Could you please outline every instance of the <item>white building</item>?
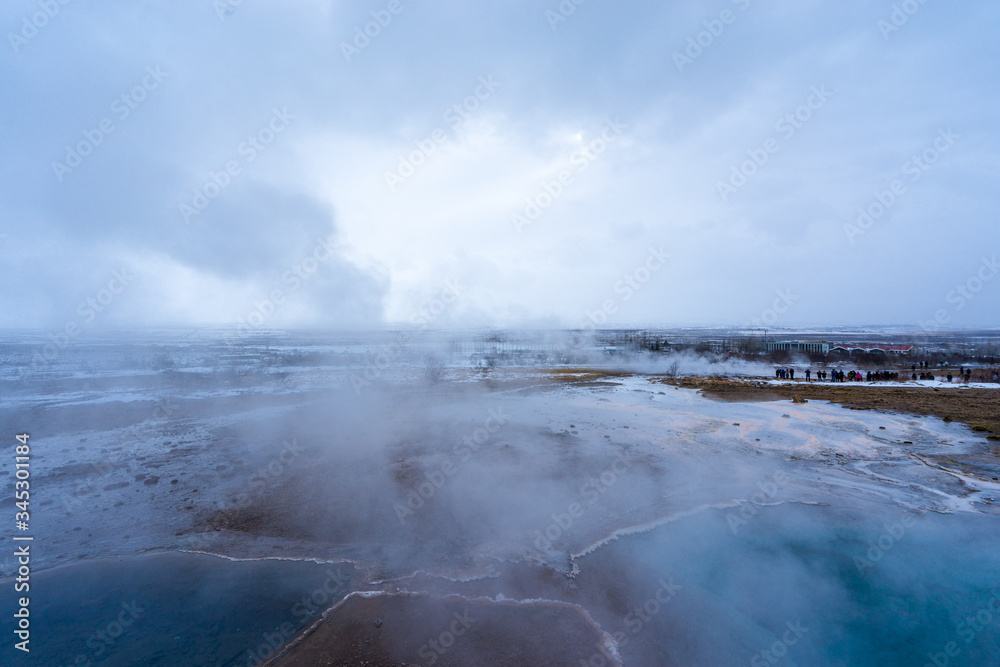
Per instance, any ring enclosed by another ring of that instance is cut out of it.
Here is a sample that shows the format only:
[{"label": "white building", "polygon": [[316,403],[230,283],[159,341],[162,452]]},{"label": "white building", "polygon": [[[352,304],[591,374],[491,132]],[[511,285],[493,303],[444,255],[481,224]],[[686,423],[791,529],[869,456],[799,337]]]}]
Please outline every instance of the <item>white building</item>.
[{"label": "white building", "polygon": [[830,351],[830,346],[828,342],[820,340],[787,340],[785,341],[768,341],[766,344],[766,351],[770,352],[775,351],[792,351],[808,353],[825,354]]}]

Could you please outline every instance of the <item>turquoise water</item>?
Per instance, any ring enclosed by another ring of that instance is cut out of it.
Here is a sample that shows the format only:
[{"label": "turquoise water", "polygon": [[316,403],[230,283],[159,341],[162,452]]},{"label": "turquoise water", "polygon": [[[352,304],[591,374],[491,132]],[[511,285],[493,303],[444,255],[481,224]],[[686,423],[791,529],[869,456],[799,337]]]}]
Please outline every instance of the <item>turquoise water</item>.
[{"label": "turquoise water", "polygon": [[[621,561],[640,578],[670,577],[683,588],[674,601],[642,631],[632,638],[622,652],[626,664],[707,664],[704,657],[713,651],[702,643],[718,629],[717,644],[731,646],[717,664],[772,665],[821,665],[834,667],[957,666],[1000,665],[1000,518],[983,515],[908,514],[901,512],[850,511],[828,507],[787,505],[764,508],[734,533],[725,512],[704,514],[624,539],[580,561],[582,576]],[[789,624],[805,632],[788,634]],[[786,636],[795,643],[780,645]]]},{"label": "turquoise water", "polygon": [[[126,559],[80,562],[31,575],[31,626],[30,656],[14,649],[9,639],[2,648],[0,664],[55,667],[97,665],[195,665],[258,665],[302,628],[312,623],[322,609],[330,606],[333,595],[344,596],[351,571],[347,566],[273,560],[236,562],[202,554],[160,553]],[[12,637],[13,581],[1,580],[3,615],[0,630],[5,638]]]},{"label": "turquoise water", "polygon": [[[882,513],[790,504],[764,508],[735,531],[727,510],[704,513],[611,543],[580,560],[579,585],[586,590],[598,581],[601,601],[617,594],[628,609],[653,595],[647,583],[668,580],[682,587],[676,597],[637,630],[621,619],[598,613],[603,627],[630,639],[621,651],[627,665],[820,665],[836,667],[1000,665],[1000,562],[1000,519],[984,515],[909,514],[887,510]],[[86,666],[91,665],[258,665],[348,591],[352,571],[348,566],[272,560],[236,562],[201,554],[161,553],[125,559],[82,562],[32,574],[32,632],[30,657],[12,649],[12,593],[2,596],[2,665]],[[12,579],[0,580],[0,590],[13,591]],[[543,635],[558,629],[538,628]]]}]

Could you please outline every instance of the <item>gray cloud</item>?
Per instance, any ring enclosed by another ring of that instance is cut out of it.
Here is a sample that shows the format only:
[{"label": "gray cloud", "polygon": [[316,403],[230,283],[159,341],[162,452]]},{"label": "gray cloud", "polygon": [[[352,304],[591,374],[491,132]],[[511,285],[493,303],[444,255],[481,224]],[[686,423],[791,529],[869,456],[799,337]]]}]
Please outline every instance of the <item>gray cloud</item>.
[{"label": "gray cloud", "polygon": [[[67,3],[29,39],[17,38],[40,6],[34,2],[9,2],[0,13],[9,48],[0,63],[5,88],[2,121],[0,278],[12,288],[0,295],[1,326],[50,326],[120,265],[154,267],[116,304],[118,323],[227,324],[310,248],[316,237],[334,234],[343,244],[321,279],[298,291],[282,325],[329,323],[332,311],[360,324],[406,319],[446,278],[471,277],[462,323],[576,322],[651,243],[667,243],[674,256],[670,279],[653,281],[622,317],[630,321],[741,323],[768,305],[775,290],[791,286],[803,297],[784,323],[906,323],[928,318],[954,287],[1000,246],[995,219],[998,146],[994,126],[997,8],[982,1],[957,9],[927,3],[892,32],[878,22],[892,20],[893,3],[830,2],[584,3],[553,28],[546,14],[560,4],[525,0],[486,7],[463,2],[430,5],[408,2],[348,63],[342,50],[386,3],[346,6],[318,0],[297,5],[241,3],[221,20],[209,3],[136,2],[116,7]],[[609,119],[620,118],[629,128],[520,236],[508,221]],[[472,93],[483,75],[503,84],[396,193],[385,188],[383,175],[444,121],[443,112]],[[849,244],[842,228],[947,126],[961,137],[862,237]],[[726,202],[716,187],[770,137],[780,146]],[[956,324],[989,324],[1000,303],[999,282],[954,316]],[[186,222],[179,211],[233,160],[240,169],[199,214]],[[777,123],[802,105],[816,85],[833,91],[829,100],[788,137]],[[275,108],[296,116],[251,162],[239,147],[267,127]],[[82,142],[97,145],[69,172],[52,167]],[[158,313],[141,304],[168,294],[177,307]],[[677,54],[698,54],[679,69]]]}]

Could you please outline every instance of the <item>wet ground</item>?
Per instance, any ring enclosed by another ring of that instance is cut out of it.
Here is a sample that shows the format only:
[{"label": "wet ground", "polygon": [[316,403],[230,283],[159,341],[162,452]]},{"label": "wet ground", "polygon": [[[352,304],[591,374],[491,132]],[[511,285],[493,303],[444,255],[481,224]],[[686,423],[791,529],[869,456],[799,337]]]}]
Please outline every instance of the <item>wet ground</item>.
[{"label": "wet ground", "polygon": [[994,442],[1000,442],[1000,386],[995,383],[974,383],[968,384],[921,381],[901,383],[870,382],[844,383],[797,381],[764,381],[742,378],[692,378],[663,379],[673,386],[700,389],[705,396],[735,401],[773,400],[796,397],[834,402],[855,409],[892,411],[910,414],[938,416],[945,421],[961,421]]},{"label": "wet ground", "polygon": [[[416,664],[693,665],[782,664],[867,665],[923,664],[956,641],[952,664],[979,664],[1000,652],[1000,614],[993,623],[991,601],[1000,569],[999,478],[994,444],[962,421],[895,411],[855,410],[820,399],[798,404],[776,393],[745,402],[718,401],[650,376],[562,369],[449,370],[430,379],[418,364],[393,366],[362,384],[357,353],[332,352],[315,363],[232,368],[192,351],[168,368],[151,368],[140,354],[113,372],[97,365],[4,381],[0,425],[8,433],[31,431],[35,604],[53,664],[72,664],[81,649],[94,664],[133,664],[140,649],[167,661],[171,642],[184,642],[183,664]],[[86,651],[88,638],[143,590],[154,622],[136,623],[100,656]],[[251,651],[254,638],[283,636],[283,623],[295,628],[284,651]],[[4,462],[3,498],[13,498],[12,460]],[[153,552],[191,559],[151,568]],[[182,552],[201,552],[239,559],[281,558],[248,563]],[[313,594],[316,598],[296,613],[288,602]],[[61,577],[89,587],[43,584]],[[30,665],[4,646],[4,659]]]}]

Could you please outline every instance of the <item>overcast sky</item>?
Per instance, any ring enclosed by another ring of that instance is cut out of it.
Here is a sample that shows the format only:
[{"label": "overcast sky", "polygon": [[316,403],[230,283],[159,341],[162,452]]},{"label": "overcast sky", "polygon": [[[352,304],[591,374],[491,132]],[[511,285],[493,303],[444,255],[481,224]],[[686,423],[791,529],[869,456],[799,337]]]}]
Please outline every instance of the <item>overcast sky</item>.
[{"label": "overcast sky", "polygon": [[218,325],[358,327],[408,321],[423,310],[432,325],[575,326],[606,319],[609,323],[814,325],[915,324],[935,318],[956,326],[997,326],[1000,309],[1000,270],[990,262],[1000,253],[1000,148],[997,131],[1000,5],[992,0],[960,3],[874,0],[552,1],[377,0],[364,2],[221,0],[86,3],[81,0],[6,0],[0,10],[3,29],[0,214],[0,327]]}]

